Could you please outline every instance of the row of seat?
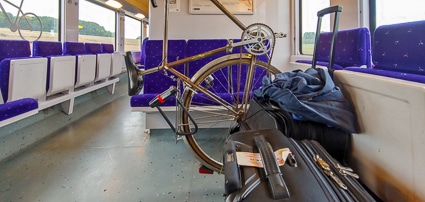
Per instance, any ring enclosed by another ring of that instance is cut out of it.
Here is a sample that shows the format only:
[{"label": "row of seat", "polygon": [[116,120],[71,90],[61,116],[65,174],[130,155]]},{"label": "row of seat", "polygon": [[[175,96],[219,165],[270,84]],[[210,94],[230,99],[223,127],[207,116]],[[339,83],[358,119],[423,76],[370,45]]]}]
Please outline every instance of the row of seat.
[{"label": "row of seat", "polygon": [[[112,44],[72,42],[44,41],[34,41],[32,45],[32,52],[28,41],[18,40],[0,40],[0,111],[3,112],[0,121],[0,126],[2,126],[15,121],[21,119],[18,115],[25,117],[25,113],[31,115],[41,110],[57,104],[62,103],[63,111],[68,114],[72,113],[74,98],[81,95],[103,87],[111,85],[110,92],[113,93],[115,83],[120,80],[116,77],[122,72],[123,62],[123,55],[115,51]],[[23,103],[27,103],[32,107],[26,108]],[[34,100],[37,106],[33,105]]]},{"label": "row of seat", "polygon": [[[368,28],[359,28],[347,30],[342,30],[338,32],[334,60],[334,69],[339,70],[343,69],[351,71],[360,72],[411,81],[425,83],[425,25],[425,21],[415,21],[413,22],[401,23],[379,26],[374,33],[372,42]],[[329,58],[330,44],[332,33],[321,33],[318,44],[317,65],[329,66]],[[312,64],[311,60],[297,60],[298,63],[305,63]]]},{"label": "row of seat", "polygon": [[[144,81],[143,93],[135,96],[131,96],[130,104],[133,111],[142,112],[146,112],[146,129],[167,128],[168,126],[156,110],[149,107],[149,102],[155,97],[166,90],[172,85],[177,86],[177,82],[170,77],[170,72],[168,75],[161,71],[146,75],[145,74]],[[183,58],[195,56],[204,52],[223,47],[227,45],[228,39],[190,39],[188,40],[169,40],[167,58],[168,62],[172,62]],[[155,68],[160,65],[163,59],[162,54],[163,44],[162,40],[146,40],[142,46],[142,61],[142,68],[147,69]],[[224,52],[213,55],[191,62],[186,65],[182,65],[175,67],[175,69],[191,78],[198,70],[213,60],[229,53]],[[222,98],[230,102],[232,98],[223,84],[230,83],[226,79],[217,75],[214,79],[218,83],[222,84],[213,86],[215,92],[218,92]],[[162,108],[165,112],[174,113],[176,102],[173,96],[162,104]],[[200,93],[197,93],[193,99],[198,103],[213,104]],[[264,72],[256,71],[254,80],[257,78],[263,78],[260,74]],[[241,48],[234,48],[231,53],[241,53]],[[258,60],[267,61],[266,56],[261,56]],[[243,88],[244,84],[242,81],[240,87]],[[256,82],[258,88],[261,82]],[[240,79],[245,82],[245,77]],[[241,40],[240,39],[232,41],[237,42]],[[173,114],[168,117],[175,117]],[[236,85],[237,81],[232,83]],[[246,52],[244,49],[242,52]]]},{"label": "row of seat", "polygon": [[[194,56],[208,51],[226,46],[229,41],[226,39],[192,39],[188,40],[168,40],[168,52],[167,56],[168,62],[172,62],[181,59]],[[176,86],[177,85],[176,81],[170,78],[162,72],[156,72],[151,74],[145,75],[144,82],[143,93],[131,98],[131,106],[135,111],[136,109],[142,107],[144,111],[149,106],[149,101],[159,94],[165,91],[172,85]],[[143,45],[144,50],[141,51],[145,53],[141,58],[144,58],[143,64],[143,68],[146,69],[154,68],[160,65],[162,61],[162,52],[163,44],[162,40],[147,40]],[[175,69],[191,78],[197,71],[211,61],[227,54],[226,52],[223,52],[190,62],[186,66],[182,65],[175,67]],[[175,106],[175,99],[171,99],[162,104],[164,106]],[[228,93],[223,89],[217,89],[224,86],[217,86],[215,90],[217,92]],[[231,53],[240,53],[241,49],[239,48],[234,48]],[[260,56],[259,60],[267,61],[266,56]],[[241,41],[237,39],[233,42]],[[227,81],[223,81],[222,83],[227,83]],[[260,75],[256,75],[258,78]]]}]

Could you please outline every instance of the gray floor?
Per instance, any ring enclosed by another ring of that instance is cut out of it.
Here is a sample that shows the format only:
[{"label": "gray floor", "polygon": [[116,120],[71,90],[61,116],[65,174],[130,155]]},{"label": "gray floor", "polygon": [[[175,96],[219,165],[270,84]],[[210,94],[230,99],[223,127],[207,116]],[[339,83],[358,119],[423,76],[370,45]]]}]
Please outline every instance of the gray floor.
[{"label": "gray floor", "polygon": [[140,113],[131,113],[129,105],[129,98],[126,96],[102,108],[53,134],[49,138],[20,154],[11,160],[0,165],[0,202],[17,201],[45,201],[49,202],[80,201],[223,201],[224,177],[218,174],[208,175],[198,174],[199,163],[195,160],[182,141],[175,143],[175,138],[170,130],[157,131],[150,136],[144,133],[144,127],[141,123],[144,118]]}]

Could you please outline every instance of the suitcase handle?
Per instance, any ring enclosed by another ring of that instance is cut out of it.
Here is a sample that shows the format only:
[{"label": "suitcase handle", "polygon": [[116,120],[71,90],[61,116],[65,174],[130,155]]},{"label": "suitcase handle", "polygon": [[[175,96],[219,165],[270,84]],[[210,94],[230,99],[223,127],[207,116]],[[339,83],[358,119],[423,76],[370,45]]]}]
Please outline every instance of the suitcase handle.
[{"label": "suitcase handle", "polygon": [[318,48],[318,44],[320,36],[321,25],[322,21],[322,17],[326,14],[328,14],[335,13],[334,20],[333,32],[331,42],[329,58],[329,62],[328,71],[331,77],[333,76],[333,71],[334,71],[333,67],[334,63],[335,43],[337,36],[339,22],[339,18],[340,14],[342,11],[342,6],[338,5],[330,7],[321,10],[317,12],[318,19],[317,24],[315,40],[315,44],[313,52],[312,67],[312,68],[316,68],[317,61],[316,60]]},{"label": "suitcase handle", "polygon": [[272,196],[274,200],[289,198],[290,196],[289,192],[286,185],[281,173],[275,156],[271,146],[267,141],[263,135],[259,135],[254,137],[254,142],[260,153],[263,162],[263,166],[269,183],[269,186],[271,190]]},{"label": "suitcase handle", "polygon": [[239,171],[239,168],[237,164],[236,153],[236,149],[235,144],[233,140],[229,140],[225,145],[225,152],[223,155],[223,159],[225,178],[225,195],[230,195],[228,194],[232,193],[237,190],[242,188],[242,184]]},{"label": "suitcase handle", "polygon": [[317,16],[319,17],[323,17],[324,15],[336,12],[342,12],[342,6],[338,5],[330,7],[329,7],[321,10],[317,12]]}]

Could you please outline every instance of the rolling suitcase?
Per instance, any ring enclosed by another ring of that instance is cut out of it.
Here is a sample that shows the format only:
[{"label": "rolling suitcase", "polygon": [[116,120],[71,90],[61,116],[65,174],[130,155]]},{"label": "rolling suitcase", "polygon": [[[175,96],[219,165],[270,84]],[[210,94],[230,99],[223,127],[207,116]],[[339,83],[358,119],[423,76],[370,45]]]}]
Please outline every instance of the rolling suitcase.
[{"label": "rolling suitcase", "polygon": [[[356,179],[357,177],[350,168],[341,166],[339,162],[332,158],[318,142],[311,140],[296,141],[283,135],[278,129],[265,129],[263,130],[241,131],[232,135],[231,139],[226,142],[225,147],[225,152],[223,156],[225,180],[225,194],[227,202],[242,201],[246,202],[253,201],[260,201],[264,202],[269,201],[375,201],[374,197],[371,196]],[[263,164],[263,168],[239,165],[246,157],[255,164],[259,161]],[[281,153],[273,152],[277,150],[282,151],[286,151],[286,156]],[[255,157],[258,152],[262,158]],[[282,165],[282,159],[286,162]],[[241,158],[239,154],[243,154]],[[278,157],[279,161],[275,159]]]}]

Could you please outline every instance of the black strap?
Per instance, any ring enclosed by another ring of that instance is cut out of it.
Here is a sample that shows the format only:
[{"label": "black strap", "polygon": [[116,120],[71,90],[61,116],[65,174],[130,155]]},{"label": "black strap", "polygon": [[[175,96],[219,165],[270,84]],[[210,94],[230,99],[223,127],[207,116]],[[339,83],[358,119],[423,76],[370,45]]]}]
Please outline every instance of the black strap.
[{"label": "black strap", "polygon": [[282,199],[289,198],[290,195],[284,180],[280,171],[280,169],[275,156],[272,148],[263,135],[259,135],[254,137],[255,144],[259,151],[262,158],[263,164],[264,169],[268,180],[273,199],[277,200]]}]

